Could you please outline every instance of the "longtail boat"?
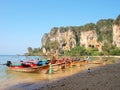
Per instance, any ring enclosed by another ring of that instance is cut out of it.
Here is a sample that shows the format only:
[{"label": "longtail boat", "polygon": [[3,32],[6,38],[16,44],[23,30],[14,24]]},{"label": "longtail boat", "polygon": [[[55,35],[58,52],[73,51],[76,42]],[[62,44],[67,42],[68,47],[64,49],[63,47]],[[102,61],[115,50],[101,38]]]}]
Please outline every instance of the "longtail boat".
[{"label": "longtail boat", "polygon": [[28,63],[29,62],[25,63],[27,62],[22,63],[24,62],[20,63],[11,63],[11,61],[8,61],[6,65],[7,66],[6,70],[7,68],[7,71],[13,71],[20,72],[33,73],[47,73],[47,72],[49,69],[49,65],[47,64],[42,65],[38,66],[35,64],[30,62]]},{"label": "longtail boat", "polygon": [[29,73],[36,72],[36,69],[30,67],[28,68],[19,68],[7,67],[7,70],[10,71],[23,72]]},{"label": "longtail boat", "polygon": [[10,71],[22,72],[29,73],[47,73],[47,72],[49,69],[49,65],[43,65],[45,66],[40,66],[28,67],[24,68],[26,67],[7,67],[7,70]]}]

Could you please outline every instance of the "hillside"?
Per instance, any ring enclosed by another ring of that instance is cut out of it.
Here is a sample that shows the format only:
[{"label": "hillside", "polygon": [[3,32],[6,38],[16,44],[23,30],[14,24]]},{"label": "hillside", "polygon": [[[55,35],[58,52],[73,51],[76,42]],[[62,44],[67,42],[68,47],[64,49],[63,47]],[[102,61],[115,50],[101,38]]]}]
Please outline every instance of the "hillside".
[{"label": "hillside", "polygon": [[41,41],[42,45],[42,46],[37,53],[40,52],[44,52],[40,54],[50,55],[54,53],[58,54],[73,55],[109,55],[107,54],[114,55],[119,55],[120,51],[120,14],[115,20],[113,19],[102,19],[100,20],[96,23],[89,23],[85,25],[81,26],[76,26],[58,27],[53,27],[50,31],[49,33],[45,33],[43,36]]}]

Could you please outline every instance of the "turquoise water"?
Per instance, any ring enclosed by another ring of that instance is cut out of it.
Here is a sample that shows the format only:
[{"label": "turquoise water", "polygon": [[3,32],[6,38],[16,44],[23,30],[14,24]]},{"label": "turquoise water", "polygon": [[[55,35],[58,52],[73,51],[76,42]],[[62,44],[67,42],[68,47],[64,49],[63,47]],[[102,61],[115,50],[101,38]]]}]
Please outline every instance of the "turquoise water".
[{"label": "turquoise water", "polygon": [[[26,57],[24,56],[10,55],[0,55],[0,83],[6,83],[8,86],[10,82],[7,81],[10,80],[18,80],[16,78],[20,77],[20,78],[26,75],[27,76],[26,74],[21,74],[23,75],[16,73],[6,71],[6,65],[2,65],[4,64],[9,60],[13,62],[19,62],[21,60],[26,60]],[[34,59],[38,59],[39,58],[40,60],[40,57],[38,56],[28,56],[27,59],[34,60]],[[3,86],[4,88],[4,85]]]},{"label": "turquoise water", "polygon": [[[22,56],[12,55],[0,55],[0,83],[2,79],[3,80],[10,77],[12,75],[7,73],[9,72],[6,72],[6,65],[1,65],[4,64],[8,61],[8,60],[14,62],[19,62],[21,60],[26,60],[26,56]],[[40,57],[38,56],[28,56],[27,59],[34,60],[39,58],[40,60]]]}]

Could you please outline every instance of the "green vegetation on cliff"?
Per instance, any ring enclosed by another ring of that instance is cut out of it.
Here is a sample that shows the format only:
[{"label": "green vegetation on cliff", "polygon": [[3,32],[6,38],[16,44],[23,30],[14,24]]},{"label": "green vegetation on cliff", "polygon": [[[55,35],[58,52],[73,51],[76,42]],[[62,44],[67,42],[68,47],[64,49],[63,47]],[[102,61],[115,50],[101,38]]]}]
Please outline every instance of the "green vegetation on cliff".
[{"label": "green vegetation on cliff", "polygon": [[69,51],[65,51],[64,55],[65,54],[67,56],[87,56],[85,55],[94,56],[99,55],[99,56],[103,55],[103,53],[98,51],[98,49],[94,48],[91,47],[91,48],[84,49],[86,48],[82,46],[75,46],[77,47],[73,48]]},{"label": "green vegetation on cliff", "polygon": [[120,25],[120,14],[115,21],[113,23],[116,25]]},{"label": "green vegetation on cliff", "polygon": [[70,49],[72,50],[65,51],[64,55],[69,56],[87,56],[85,55],[90,56],[96,56],[109,55],[115,55],[120,56],[120,48],[113,46],[109,47],[109,45],[105,44],[103,47],[103,52],[99,52],[97,48],[94,48],[90,47],[86,49],[84,48],[86,47],[79,46],[75,46],[77,47]]},{"label": "green vegetation on cliff", "polygon": [[47,44],[41,48],[46,48],[48,50],[52,49],[50,48],[55,49],[59,49],[59,43],[56,41],[52,42],[49,42],[49,44]]},{"label": "green vegetation on cliff", "polygon": [[112,25],[114,20],[112,19],[103,19],[99,20],[96,24],[96,30],[98,37],[98,41],[102,41],[105,40],[109,42],[111,45],[112,41],[112,35],[113,37],[112,32],[113,32],[112,29]]}]

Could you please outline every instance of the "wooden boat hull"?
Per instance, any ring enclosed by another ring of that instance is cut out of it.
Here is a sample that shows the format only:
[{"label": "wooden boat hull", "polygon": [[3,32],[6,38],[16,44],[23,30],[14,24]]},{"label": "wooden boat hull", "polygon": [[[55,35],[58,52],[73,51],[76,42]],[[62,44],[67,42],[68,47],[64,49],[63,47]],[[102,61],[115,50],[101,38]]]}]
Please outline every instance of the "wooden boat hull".
[{"label": "wooden boat hull", "polygon": [[[41,73],[41,72],[47,73],[48,69],[49,71],[49,65],[44,65],[46,66],[38,66],[25,68],[17,68],[7,67],[7,70],[10,71],[20,72],[31,73]],[[45,71],[46,71],[46,72],[45,72]]]},{"label": "wooden boat hull", "polygon": [[7,67],[7,70],[10,71],[20,72],[24,72],[29,73],[36,72],[36,70],[30,67],[31,68],[17,68]]}]

